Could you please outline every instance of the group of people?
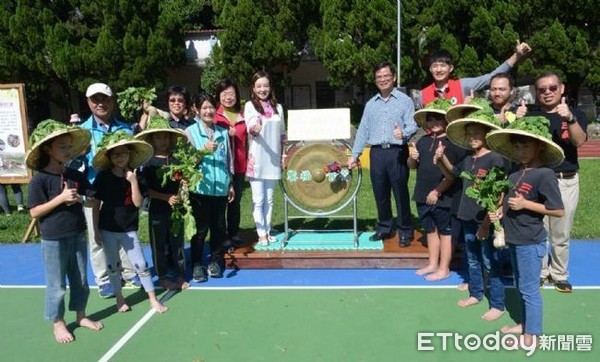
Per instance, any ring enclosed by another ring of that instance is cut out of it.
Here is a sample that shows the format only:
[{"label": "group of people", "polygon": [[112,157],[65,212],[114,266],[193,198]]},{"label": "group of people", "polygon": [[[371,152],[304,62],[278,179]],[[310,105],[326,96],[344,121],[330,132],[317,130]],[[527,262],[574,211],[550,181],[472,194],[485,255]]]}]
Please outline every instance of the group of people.
[{"label": "group of people", "polygon": [[[527,105],[523,100],[513,103],[514,82],[509,70],[532,50],[528,44],[517,41],[515,53],[491,73],[475,78],[451,79],[453,64],[451,55],[445,51],[436,52],[430,59],[429,70],[434,81],[420,92],[422,109],[416,110],[410,98],[395,88],[396,72],[394,65],[387,62],[378,63],[374,69],[375,83],[379,91],[366,105],[347,167],[354,167],[365,146],[370,145],[370,172],[378,215],[376,232],[370,237],[372,241],[393,240],[398,232],[399,247],[410,246],[414,228],[410,212],[408,185],[409,169],[416,169],[416,181],[413,197],[427,242],[429,257],[427,265],[415,272],[429,281],[438,281],[449,277],[453,246],[464,242],[467,276],[461,288],[469,290],[469,297],[458,301],[458,306],[467,307],[482,302],[486,288],[490,293],[490,308],[481,318],[491,322],[504,314],[503,248],[494,248],[494,223],[501,223],[508,249],[516,286],[521,296],[522,318],[516,325],[503,327],[501,332],[522,334],[527,345],[531,345],[542,332],[542,300],[539,288],[549,282],[560,292],[569,293],[573,290],[568,278],[569,242],[579,191],[577,148],[586,141],[587,120],[585,114],[565,103],[565,86],[556,72],[546,72],[538,76],[535,81],[536,105]],[[498,210],[489,210],[467,196],[469,187],[473,187],[473,181],[461,180],[461,173],[466,172],[481,180],[498,169],[508,176],[510,187],[498,204]],[[476,98],[473,94],[487,86],[489,91],[488,99]],[[420,126],[425,133],[415,144],[410,141]],[[397,217],[392,217],[391,194],[395,197]]]},{"label": "group of people", "polygon": [[[156,298],[150,272],[137,233],[140,206],[148,199],[150,238],[155,270],[161,287],[168,289],[186,288],[183,232],[174,227],[173,208],[181,202],[182,178],[165,178],[165,167],[182,161],[173,156],[178,142],[185,141],[197,151],[196,167],[203,177],[188,193],[197,232],[190,241],[192,277],[196,283],[223,276],[225,266],[224,255],[228,248],[239,245],[240,203],[246,177],[252,192],[252,213],[260,246],[278,241],[270,232],[274,190],[284,161],[285,128],[283,107],[276,100],[269,74],[260,70],[251,78],[251,99],[242,105],[237,84],[228,78],[217,84],[216,99],[206,93],[190,96],[186,89],[175,85],[167,90],[169,120],[153,116],[150,106],[144,105],[140,132],[134,135],[130,125],[115,117],[113,92],[106,83],[90,84],[85,95],[92,115],[75,128],[50,120],[40,123],[33,132],[31,148],[26,157],[28,167],[37,171],[29,186],[28,206],[32,217],[39,219],[47,284],[45,317],[53,322],[56,342],[67,343],[73,340],[64,320],[64,296],[68,277],[71,295],[69,309],[75,311],[79,325],[98,331],[103,324],[89,319],[84,312],[89,292],[85,273],[89,247],[91,264],[101,297],[115,297],[119,313],[131,309],[120,291],[123,283],[145,288],[152,308],[161,314],[168,309]],[[400,247],[410,246],[414,236],[408,187],[409,169],[416,169],[417,181],[413,196],[428,243],[429,263],[416,272],[432,282],[449,277],[453,243],[465,242],[469,297],[458,302],[462,308],[481,302],[485,289],[483,271],[488,273],[491,293],[490,308],[481,318],[494,321],[505,313],[500,252],[491,246],[495,221],[503,222],[517,286],[521,294],[524,310],[522,323],[503,329],[508,333],[521,333],[530,337],[541,334],[541,308],[540,283],[552,281],[560,292],[571,292],[568,276],[569,235],[578,198],[577,149],[586,139],[587,123],[584,114],[564,104],[564,84],[556,73],[543,73],[536,81],[537,106],[511,103],[514,83],[508,71],[531,50],[527,44],[517,42],[515,53],[493,72],[477,78],[449,79],[453,69],[452,56],[444,51],[432,55],[429,69],[435,82],[421,90],[423,109],[416,111],[413,101],[395,87],[396,73],[394,65],[385,61],[375,66],[374,73],[378,93],[367,102],[347,165],[355,168],[363,149],[370,145],[370,171],[378,218],[372,241],[390,239],[398,233]],[[460,183],[460,172],[467,171],[482,179],[494,167],[504,168],[513,185],[504,197],[499,212],[491,212],[464,196],[470,182]],[[489,85],[489,100],[475,99],[473,93]],[[426,132],[415,144],[410,141],[420,126]],[[397,217],[392,216],[391,195],[395,198]],[[532,124],[547,130],[544,134],[535,133]],[[205,252],[206,239],[210,233],[209,253]],[[551,245],[550,259],[546,250],[546,239]]]},{"label": "group of people", "polygon": [[[60,343],[69,343],[74,339],[65,322],[64,298],[68,278],[70,289],[69,309],[76,312],[76,321],[80,326],[96,330],[102,329],[102,323],[88,318],[85,312],[89,291],[86,274],[88,251],[100,296],[104,298],[115,297],[118,312],[131,310],[121,291],[123,283],[142,288],[147,292],[151,307],[161,314],[168,310],[156,297],[149,267],[144,257],[138,235],[139,209],[148,198],[149,228],[155,270],[162,288],[174,290],[190,287],[185,277],[184,233],[176,227],[172,215],[174,207],[182,202],[181,189],[189,186],[180,176],[165,178],[165,166],[185,162],[173,156],[181,140],[197,151],[192,162],[202,176],[198,183],[189,188],[189,199],[197,233],[190,239],[192,275],[194,282],[206,282],[208,277],[221,278],[225,268],[224,253],[229,248],[240,244],[240,203],[246,176],[251,186],[254,217],[259,244],[266,245],[277,241],[270,231],[275,183],[281,176],[282,148],[285,138],[284,113],[274,94],[269,74],[260,70],[252,76],[252,98],[242,105],[238,85],[230,79],[224,79],[217,86],[217,101],[209,93],[190,96],[185,88],[174,86],[167,91],[169,119],[153,116],[146,104],[141,121],[142,131],[135,134],[129,124],[117,118],[114,111],[115,101],[111,88],[102,82],[88,86],[86,97],[92,115],[75,128],[51,119],[37,125],[31,136],[31,146],[26,156],[27,166],[36,172],[29,185],[28,207],[31,215],[39,221],[47,286],[45,317],[52,321],[55,340]],[[209,253],[205,253],[205,242],[210,231]]]}]

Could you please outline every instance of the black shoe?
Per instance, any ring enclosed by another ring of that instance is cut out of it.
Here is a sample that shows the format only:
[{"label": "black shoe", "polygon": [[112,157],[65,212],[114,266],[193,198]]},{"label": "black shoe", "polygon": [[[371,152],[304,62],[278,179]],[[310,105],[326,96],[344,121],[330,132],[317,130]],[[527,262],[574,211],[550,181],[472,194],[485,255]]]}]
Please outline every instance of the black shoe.
[{"label": "black shoe", "polygon": [[395,236],[395,231],[391,231],[390,233],[385,233],[375,232],[371,237],[370,235],[369,241],[374,242],[387,239],[392,238]]},{"label": "black shoe", "polygon": [[408,247],[411,245],[412,240],[413,239],[408,236],[404,235],[399,238],[399,246],[403,248]]},{"label": "black shoe", "polygon": [[223,276],[223,272],[221,266],[215,261],[208,264],[208,275],[213,278],[222,278]]},{"label": "black shoe", "polygon": [[199,283],[207,282],[208,278],[207,272],[205,267],[199,264],[195,264],[193,268],[193,281]]},{"label": "black shoe", "polygon": [[555,281],[554,286],[555,284],[555,288],[558,292],[565,293],[571,293],[572,291],[572,285],[566,280],[562,281]]}]

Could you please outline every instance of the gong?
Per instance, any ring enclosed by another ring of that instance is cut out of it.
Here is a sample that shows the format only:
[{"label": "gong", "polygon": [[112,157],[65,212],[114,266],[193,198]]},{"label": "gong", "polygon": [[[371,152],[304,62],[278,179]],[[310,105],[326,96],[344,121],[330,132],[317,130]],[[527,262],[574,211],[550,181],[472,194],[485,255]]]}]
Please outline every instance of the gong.
[{"label": "gong", "polygon": [[352,186],[352,172],[346,168],[348,148],[344,144],[316,143],[304,144],[294,144],[286,150],[287,162],[282,175],[282,183],[285,192],[299,204],[307,207],[321,210],[338,205],[346,198]]}]

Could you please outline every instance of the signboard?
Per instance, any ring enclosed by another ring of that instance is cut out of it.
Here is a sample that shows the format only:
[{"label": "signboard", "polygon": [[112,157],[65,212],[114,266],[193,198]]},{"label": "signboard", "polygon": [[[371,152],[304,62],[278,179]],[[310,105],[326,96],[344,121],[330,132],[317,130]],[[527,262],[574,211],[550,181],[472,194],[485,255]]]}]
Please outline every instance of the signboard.
[{"label": "signboard", "polygon": [[288,110],[287,133],[287,139],[290,141],[312,141],[333,140],[337,139],[342,140],[350,139],[351,135],[350,118],[350,108],[335,108],[333,109]]},{"label": "signboard", "polygon": [[26,109],[23,84],[0,84],[0,183],[4,184],[19,183],[28,183],[31,177],[31,171],[27,169],[25,162],[25,154],[28,147],[28,139]]}]

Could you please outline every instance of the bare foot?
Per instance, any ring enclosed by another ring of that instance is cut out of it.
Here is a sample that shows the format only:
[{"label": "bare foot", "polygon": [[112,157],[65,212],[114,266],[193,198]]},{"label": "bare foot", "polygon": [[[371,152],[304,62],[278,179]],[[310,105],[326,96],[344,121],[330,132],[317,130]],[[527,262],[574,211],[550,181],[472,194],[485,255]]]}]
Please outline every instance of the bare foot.
[{"label": "bare foot", "polygon": [[99,321],[94,321],[88,318],[89,317],[84,317],[77,322],[81,327],[91,329],[89,330],[94,330],[98,331],[102,329],[103,327],[103,323]]},{"label": "bare foot", "polygon": [[487,312],[482,315],[481,318],[487,321],[494,321],[500,318],[504,313],[504,311],[494,308],[490,308]]},{"label": "bare foot", "polygon": [[481,301],[476,298],[471,296],[468,298],[462,299],[458,301],[457,305],[460,307],[468,307],[479,303]]},{"label": "bare foot", "polygon": [[53,323],[53,331],[56,342],[59,343],[63,344],[70,343],[74,341],[74,337],[73,336],[69,331],[66,325],[64,320],[59,320]]},{"label": "bare foot", "polygon": [[436,272],[437,271],[437,267],[428,265],[428,266],[418,269],[415,273],[417,274],[415,275],[421,276]]},{"label": "bare foot", "polygon": [[462,283],[457,286],[457,290],[462,291],[467,291],[469,287],[469,284],[467,283]]},{"label": "bare foot", "polygon": [[122,313],[130,311],[130,308],[126,302],[125,298],[121,295],[116,295],[116,303],[118,311],[118,312]]},{"label": "bare foot", "polygon": [[186,280],[181,277],[177,277],[175,282],[179,284],[181,289],[187,289],[191,286],[190,285]]},{"label": "bare foot", "polygon": [[153,309],[154,309],[159,313],[163,313],[167,311],[168,309],[167,307],[162,304],[157,300],[150,300],[150,303]]},{"label": "bare foot", "polygon": [[523,332],[523,328],[522,324],[515,324],[517,325],[509,326],[503,326],[500,330],[502,333],[507,334],[522,334]]},{"label": "bare foot", "polygon": [[449,271],[442,271],[438,270],[437,272],[425,276],[425,279],[428,281],[440,281],[448,278],[450,275]]}]

